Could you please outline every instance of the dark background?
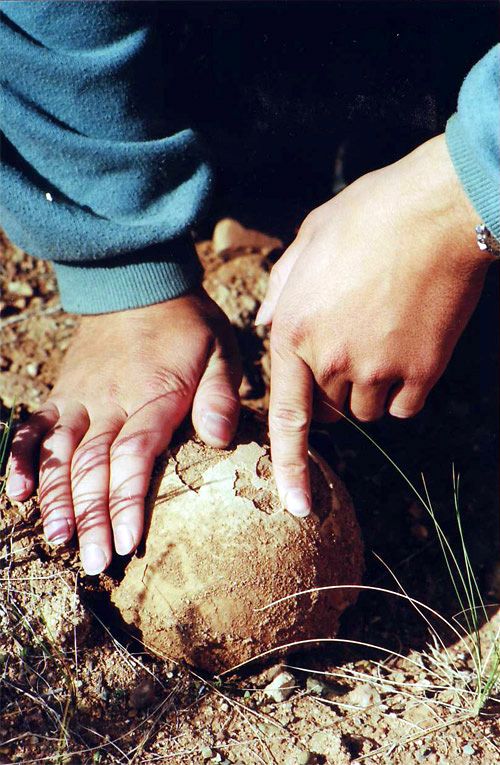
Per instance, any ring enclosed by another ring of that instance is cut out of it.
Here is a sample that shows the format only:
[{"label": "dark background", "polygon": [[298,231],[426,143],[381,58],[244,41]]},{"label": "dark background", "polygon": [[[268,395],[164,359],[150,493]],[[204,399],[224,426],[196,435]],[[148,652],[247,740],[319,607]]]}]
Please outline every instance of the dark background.
[{"label": "dark background", "polygon": [[417,2],[366,2],[220,2],[171,3],[163,33],[169,94],[175,94],[176,108],[201,130],[214,154],[220,182],[212,219],[233,207],[239,218],[262,220],[264,227],[281,225],[286,236],[288,219],[295,214],[299,218],[332,194],[334,161],[341,146],[345,152],[344,174],[347,181],[396,159],[426,139],[443,131],[447,119],[454,111],[461,82],[472,65],[497,41],[500,18],[498,2]]}]

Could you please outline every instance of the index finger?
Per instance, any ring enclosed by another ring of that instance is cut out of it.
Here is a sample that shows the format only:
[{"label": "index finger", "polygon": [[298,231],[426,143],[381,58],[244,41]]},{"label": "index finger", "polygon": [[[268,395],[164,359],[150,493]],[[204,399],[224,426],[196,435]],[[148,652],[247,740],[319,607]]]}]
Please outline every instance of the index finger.
[{"label": "index finger", "polygon": [[293,516],[306,517],[311,509],[311,496],[308,459],[308,435],[312,412],[313,375],[306,363],[292,351],[277,349],[271,345],[271,387],[269,417],[269,425],[274,476],[282,504]]}]

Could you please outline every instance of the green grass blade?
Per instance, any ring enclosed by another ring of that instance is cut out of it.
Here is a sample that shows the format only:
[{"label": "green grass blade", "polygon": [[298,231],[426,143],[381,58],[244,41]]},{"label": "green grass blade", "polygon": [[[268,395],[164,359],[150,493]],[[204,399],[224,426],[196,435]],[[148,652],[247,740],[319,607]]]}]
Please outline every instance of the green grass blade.
[{"label": "green grass blade", "polygon": [[6,465],[8,454],[8,448],[13,421],[15,404],[11,409],[7,421],[0,424],[2,428],[0,438],[0,496],[4,492],[6,481]]}]

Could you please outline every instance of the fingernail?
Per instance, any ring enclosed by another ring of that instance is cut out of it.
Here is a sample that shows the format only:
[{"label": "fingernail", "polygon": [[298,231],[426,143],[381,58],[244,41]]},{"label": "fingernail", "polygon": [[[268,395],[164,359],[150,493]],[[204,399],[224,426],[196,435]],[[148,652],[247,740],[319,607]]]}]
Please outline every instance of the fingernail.
[{"label": "fingernail", "polygon": [[135,542],[131,532],[125,524],[119,524],[113,531],[115,551],[120,555],[127,555],[135,548]]},{"label": "fingernail", "polygon": [[72,528],[68,520],[64,518],[47,521],[44,525],[44,531],[47,542],[52,545],[60,545],[66,543],[72,537]]},{"label": "fingernail", "polygon": [[18,474],[14,474],[9,477],[6,490],[9,497],[14,498],[17,496],[21,496],[25,494],[28,485],[25,478]]},{"label": "fingernail", "polygon": [[103,550],[97,545],[92,543],[83,546],[80,550],[80,555],[82,564],[85,570],[88,575],[95,575],[101,573],[106,567],[107,560]]},{"label": "fingernail", "polygon": [[289,489],[285,495],[285,502],[284,502],[286,510],[296,517],[306,517],[310,512],[310,500],[308,495],[301,489]]},{"label": "fingernail", "polygon": [[255,326],[266,325],[270,323],[272,314],[269,304],[264,301],[261,305],[257,313],[254,323]]},{"label": "fingernail", "polygon": [[412,415],[407,411],[396,408],[391,408],[388,410],[390,415],[396,418],[403,419],[409,419]]},{"label": "fingernail", "polygon": [[230,436],[232,431],[232,423],[226,416],[213,412],[208,412],[203,415],[202,422],[209,435],[225,444]]}]

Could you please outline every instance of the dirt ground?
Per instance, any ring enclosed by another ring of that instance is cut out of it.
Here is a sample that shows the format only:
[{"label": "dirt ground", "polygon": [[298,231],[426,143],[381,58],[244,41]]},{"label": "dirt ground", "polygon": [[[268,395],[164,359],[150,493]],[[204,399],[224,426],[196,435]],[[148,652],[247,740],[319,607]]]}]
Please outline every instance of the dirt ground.
[{"label": "dirt ground", "polygon": [[[53,550],[43,540],[36,498],[15,505],[0,497],[0,763],[155,763],[159,762],[287,765],[366,762],[400,765],[492,764],[499,761],[499,704],[487,704],[479,717],[471,716],[472,662],[463,643],[437,618],[431,617],[440,638],[403,597],[367,590],[345,616],[340,638],[349,642],[326,643],[288,657],[286,668],[272,662],[221,678],[208,676],[150,652],[123,629],[110,604],[109,591],[121,574],[119,563],[101,577],[84,576],[74,548]],[[417,481],[423,470],[440,520],[454,550],[459,541],[453,523],[451,469],[453,461],[462,475],[462,513],[465,537],[484,599],[491,604],[500,600],[500,576],[496,562],[498,546],[497,397],[497,277],[492,275],[477,313],[463,337],[449,369],[431,397],[426,411],[411,422],[383,421],[366,429]],[[365,585],[398,591],[399,587],[380,559],[388,565],[408,593],[449,620],[459,610],[431,519],[387,460],[349,422],[330,427],[316,427],[311,440],[346,483],[352,495],[365,540],[367,555]],[[32,259],[1,239],[1,347],[0,416],[5,420],[12,405],[21,420],[38,407],[50,389],[78,319],[61,311],[50,266]],[[265,338],[239,326],[246,376],[243,397],[265,410],[268,378]],[[210,269],[236,256],[258,260],[257,280],[265,278],[273,258],[262,254],[263,242],[217,253],[210,242],[199,245],[200,256]],[[281,701],[271,698],[265,687],[285,668],[293,689],[283,692]],[[481,629],[483,648],[488,651],[488,635],[500,627],[498,609],[491,607]],[[246,308],[251,319],[261,294],[257,288],[254,303]]]}]

